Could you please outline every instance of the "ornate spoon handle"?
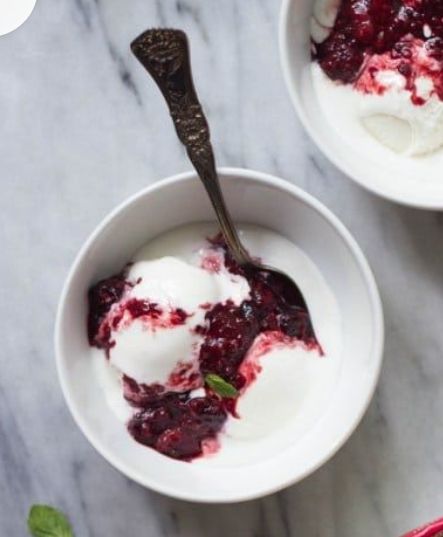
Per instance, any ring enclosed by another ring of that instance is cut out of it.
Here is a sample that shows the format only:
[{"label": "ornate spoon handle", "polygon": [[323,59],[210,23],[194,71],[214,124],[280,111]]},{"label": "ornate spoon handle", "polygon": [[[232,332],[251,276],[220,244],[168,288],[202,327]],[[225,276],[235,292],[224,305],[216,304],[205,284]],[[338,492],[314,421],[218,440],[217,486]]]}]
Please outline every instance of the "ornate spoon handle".
[{"label": "ornate spoon handle", "polygon": [[130,49],[156,82],[166,101],[179,138],[186,149],[188,155],[207,191],[219,221],[223,235],[231,251],[238,262],[243,265],[251,262],[249,255],[242,245],[226,207],[216,171],[214,155],[210,139],[209,127],[195,90],[192,75],[188,42],[186,35],[181,30],[167,29],[156,29],[146,31],[132,42]]}]

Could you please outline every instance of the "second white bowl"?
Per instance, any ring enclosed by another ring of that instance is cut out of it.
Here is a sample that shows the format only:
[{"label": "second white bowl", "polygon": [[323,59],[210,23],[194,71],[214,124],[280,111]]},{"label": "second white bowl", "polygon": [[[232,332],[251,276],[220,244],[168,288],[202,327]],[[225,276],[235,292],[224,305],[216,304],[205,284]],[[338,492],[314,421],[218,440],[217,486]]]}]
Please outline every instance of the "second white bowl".
[{"label": "second white bowl", "polygon": [[[424,209],[443,209],[443,178],[433,166],[432,177],[427,176],[427,167],[422,165],[420,156],[410,162],[403,162],[401,157],[386,150],[386,158],[381,158],[359,149],[357,140],[349,140],[340,136],[336,128],[331,128],[316,94],[310,70],[311,58],[310,21],[315,0],[283,0],[280,21],[280,54],[282,67],[287,87],[295,109],[309,135],[327,157],[340,169],[359,184],[376,194],[396,202]],[[439,161],[434,164],[440,168]]]}]

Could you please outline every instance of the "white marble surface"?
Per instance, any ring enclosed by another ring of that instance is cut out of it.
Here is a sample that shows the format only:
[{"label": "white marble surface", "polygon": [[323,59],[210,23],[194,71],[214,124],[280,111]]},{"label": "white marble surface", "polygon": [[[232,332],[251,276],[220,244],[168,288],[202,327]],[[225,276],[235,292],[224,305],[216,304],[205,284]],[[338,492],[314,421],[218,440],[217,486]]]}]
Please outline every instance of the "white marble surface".
[{"label": "white marble surface", "polygon": [[[395,537],[407,529],[443,514],[443,428],[440,421],[443,404],[443,290],[443,215],[399,207],[375,197],[354,185],[326,161],[306,136],[291,107],[280,73],[277,44],[278,0],[39,0],[32,18],[17,32],[0,38],[0,155],[2,196],[0,202],[1,283],[0,474],[0,535],[10,536],[26,535],[25,519],[30,504],[45,501],[63,508],[73,520],[78,536],[237,537]],[[196,79],[209,116],[220,164],[250,167],[279,175],[313,193],[339,215],[361,244],[375,270],[385,307],[387,335],[384,371],[376,396],[358,431],[332,461],[303,482],[283,492],[258,501],[229,506],[194,505],[165,498],[133,484],[108,465],[83,438],[66,409],[56,378],[52,338],[56,302],[69,266],[82,242],[105,213],[134,191],[165,176],[189,168],[156,89],[129,53],[129,41],[148,26],[176,25],[190,32]]]}]

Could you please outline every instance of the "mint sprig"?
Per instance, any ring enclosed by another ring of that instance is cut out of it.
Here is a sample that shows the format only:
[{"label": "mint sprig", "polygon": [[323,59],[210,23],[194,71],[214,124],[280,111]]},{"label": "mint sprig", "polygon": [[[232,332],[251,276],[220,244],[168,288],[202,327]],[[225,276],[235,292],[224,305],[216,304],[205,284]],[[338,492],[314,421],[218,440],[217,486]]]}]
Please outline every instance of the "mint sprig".
[{"label": "mint sprig", "polygon": [[223,379],[223,378],[216,374],[207,374],[205,377],[205,383],[216,393],[222,397],[228,397],[230,398],[238,396],[238,390],[234,386]]},{"label": "mint sprig", "polygon": [[46,505],[35,505],[31,507],[28,517],[28,529],[33,537],[74,537],[74,534],[70,525],[66,517],[61,512],[54,508]]}]

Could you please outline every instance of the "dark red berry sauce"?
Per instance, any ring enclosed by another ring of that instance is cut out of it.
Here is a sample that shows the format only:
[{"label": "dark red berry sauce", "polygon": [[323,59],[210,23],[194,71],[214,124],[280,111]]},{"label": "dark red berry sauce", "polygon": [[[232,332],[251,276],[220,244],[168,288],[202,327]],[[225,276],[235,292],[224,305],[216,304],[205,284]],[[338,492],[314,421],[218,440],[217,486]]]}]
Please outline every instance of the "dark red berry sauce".
[{"label": "dark red berry sauce", "polygon": [[[314,43],[314,56],[327,76],[333,80],[349,83],[355,83],[362,74],[372,68],[370,75],[373,79],[377,71],[383,67],[396,69],[405,79],[405,87],[411,91],[414,104],[425,104],[415,90],[415,80],[421,76],[426,76],[434,82],[434,93],[443,100],[443,2],[439,0],[342,0],[334,25],[328,37],[322,43]],[[384,60],[379,65],[377,61],[370,63],[370,58],[383,56]],[[364,91],[369,87],[365,84],[357,88]],[[378,93],[382,92],[379,86]]]},{"label": "dark red berry sauce", "polygon": [[[210,240],[214,254],[222,252],[225,266],[231,273],[244,276],[251,287],[250,297],[238,306],[231,302],[201,305],[206,311],[204,325],[196,328],[203,339],[198,358],[198,371],[193,371],[188,364],[178,364],[177,369],[172,372],[167,386],[156,384],[139,384],[128,376],[123,379],[124,397],[136,410],[128,425],[128,430],[135,440],[172,458],[188,461],[216,448],[218,436],[229,414],[236,416],[236,398],[221,398],[206,385],[204,396],[191,398],[191,390],[203,386],[203,378],[209,373],[216,374],[235,387],[241,393],[251,381],[247,367],[241,368],[243,361],[258,335],[280,334],[280,341],[297,341],[309,348],[322,352],[315,336],[310,317],[302,295],[288,296],[289,291],[282,282],[257,271],[246,271],[236,263],[228,251],[220,236]],[[127,300],[119,311],[119,303],[126,289],[134,285],[125,280],[125,272],[97,283],[89,292],[89,309],[88,330],[90,344],[109,352],[114,344],[111,338],[112,330],[126,319],[144,317],[155,323],[164,318],[163,312],[154,304],[142,301]],[[168,318],[168,326],[185,323],[189,314],[177,309]],[[220,269],[213,257],[209,265],[215,272]],[[261,354],[269,350],[264,342]],[[117,309],[112,315],[108,315],[112,307]],[[266,341],[279,340],[272,337]]]},{"label": "dark red berry sauce", "polygon": [[124,293],[132,285],[126,281],[124,272],[99,282],[90,289],[88,295],[89,310],[88,319],[88,337],[90,345],[107,350],[112,347],[110,327],[107,327],[105,335],[101,329],[102,322],[110,310],[112,306],[120,300]]}]

